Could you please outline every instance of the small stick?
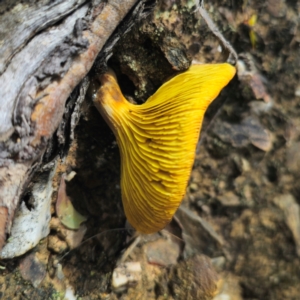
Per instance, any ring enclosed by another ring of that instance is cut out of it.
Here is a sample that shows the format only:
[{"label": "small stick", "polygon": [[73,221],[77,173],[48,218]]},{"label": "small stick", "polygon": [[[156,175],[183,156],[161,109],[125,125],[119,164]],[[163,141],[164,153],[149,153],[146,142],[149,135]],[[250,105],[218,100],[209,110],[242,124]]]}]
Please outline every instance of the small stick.
[{"label": "small stick", "polygon": [[125,251],[122,255],[120,259],[118,260],[117,265],[122,264],[120,263],[124,263],[127,258],[132,252],[140,242],[141,238],[141,234],[137,235],[134,241]]},{"label": "small stick", "polygon": [[216,37],[220,40],[224,47],[228,50],[230,54],[228,58],[227,62],[232,64],[235,65],[238,59],[238,56],[236,52],[230,43],[225,38],[214,23],[207,12],[204,7],[204,0],[196,0],[196,11],[199,11],[200,14],[205,21],[209,28]]}]

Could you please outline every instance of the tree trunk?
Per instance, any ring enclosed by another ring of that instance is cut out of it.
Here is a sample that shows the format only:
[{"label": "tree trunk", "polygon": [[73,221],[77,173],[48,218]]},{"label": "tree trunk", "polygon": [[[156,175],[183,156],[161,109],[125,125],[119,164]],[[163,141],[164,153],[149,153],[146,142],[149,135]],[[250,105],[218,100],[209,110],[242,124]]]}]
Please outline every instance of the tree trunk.
[{"label": "tree trunk", "polygon": [[[15,210],[34,172],[49,160],[49,151],[54,156],[62,149],[67,137],[62,127],[71,120],[65,112],[65,105],[75,88],[80,91],[72,105],[80,104],[85,95],[88,82],[83,80],[93,65],[100,52],[101,61],[105,62],[111,51],[112,47],[119,38],[120,33],[128,30],[143,11],[144,2],[135,0],[117,1],[40,1],[33,4],[20,3],[13,6],[9,0],[1,3],[3,11],[0,19],[2,44],[0,51],[0,176],[1,183],[0,190],[0,250],[4,244],[6,234],[10,232]],[[53,139],[58,140],[57,148],[49,150],[50,144],[53,144]],[[131,11],[131,16],[124,21],[125,16]],[[73,116],[72,131],[76,122]],[[119,25],[119,32],[114,32]]]}]

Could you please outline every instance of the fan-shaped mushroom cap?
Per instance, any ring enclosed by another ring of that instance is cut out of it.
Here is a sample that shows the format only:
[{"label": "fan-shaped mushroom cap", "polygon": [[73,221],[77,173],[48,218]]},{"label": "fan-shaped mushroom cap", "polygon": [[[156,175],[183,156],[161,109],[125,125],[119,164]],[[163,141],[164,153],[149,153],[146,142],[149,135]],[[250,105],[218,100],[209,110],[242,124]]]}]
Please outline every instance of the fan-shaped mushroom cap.
[{"label": "fan-shaped mushroom cap", "polygon": [[208,106],[235,75],[235,68],[228,64],[216,64],[192,65],[187,71],[176,76],[165,83],[143,105],[135,105],[127,101],[122,94],[118,85],[116,78],[112,72],[101,75],[100,80],[102,85],[98,91],[94,100],[95,105],[111,127],[116,136],[121,156],[121,187],[123,204],[126,216],[131,225],[138,231],[142,233],[152,233],[162,229],[168,224],[181,202],[186,190],[187,183],[189,178],[195,155],[195,151],[204,114]]}]

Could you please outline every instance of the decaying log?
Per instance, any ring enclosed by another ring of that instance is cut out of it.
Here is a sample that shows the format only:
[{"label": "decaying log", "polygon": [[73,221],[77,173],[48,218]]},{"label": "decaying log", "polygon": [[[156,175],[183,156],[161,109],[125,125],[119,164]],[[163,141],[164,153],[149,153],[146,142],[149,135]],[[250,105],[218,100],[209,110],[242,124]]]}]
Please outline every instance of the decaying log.
[{"label": "decaying log", "polygon": [[[1,32],[4,37],[0,51],[0,210],[0,250],[5,242],[5,235],[10,232],[14,213],[21,196],[33,173],[40,164],[47,149],[51,138],[61,124],[66,102],[73,90],[80,84],[91,68],[97,56],[101,50],[107,56],[113,45],[119,38],[114,32],[129,11],[141,14],[146,1],[131,0],[85,1],[81,0],[67,1],[41,1],[28,5],[19,4],[0,16]],[[88,83],[83,82],[84,92]]]}]

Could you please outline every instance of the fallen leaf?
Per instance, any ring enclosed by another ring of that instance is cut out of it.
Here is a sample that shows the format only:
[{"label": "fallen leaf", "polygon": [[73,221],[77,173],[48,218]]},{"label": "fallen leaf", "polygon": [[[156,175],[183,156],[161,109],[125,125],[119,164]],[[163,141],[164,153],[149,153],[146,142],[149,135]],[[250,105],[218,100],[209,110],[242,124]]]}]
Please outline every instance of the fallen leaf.
[{"label": "fallen leaf", "polygon": [[74,207],[71,201],[66,192],[66,190],[65,175],[62,175],[56,204],[56,212],[58,217],[63,225],[70,229],[79,229],[80,225],[87,220],[87,218],[79,213]]}]

